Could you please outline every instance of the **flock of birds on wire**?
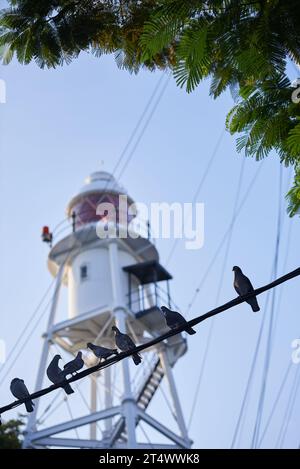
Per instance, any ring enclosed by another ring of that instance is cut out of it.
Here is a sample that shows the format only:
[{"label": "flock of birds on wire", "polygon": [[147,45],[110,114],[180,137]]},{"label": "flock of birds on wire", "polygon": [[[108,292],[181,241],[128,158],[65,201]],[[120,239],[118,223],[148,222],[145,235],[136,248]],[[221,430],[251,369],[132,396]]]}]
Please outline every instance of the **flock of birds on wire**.
[{"label": "flock of birds on wire", "polygon": [[[59,362],[61,358],[60,354],[55,355],[47,369],[47,375],[50,381],[54,384],[58,384],[64,381],[68,375],[73,375],[83,368],[84,364],[81,351],[79,351],[74,359],[66,364],[62,370],[59,366]],[[136,346],[134,342],[130,336],[121,332],[115,325],[112,328],[115,334],[116,349],[111,349],[90,343],[87,343],[87,348],[91,350],[96,357],[101,360],[105,360],[114,355],[118,355],[118,349],[124,352],[134,350]],[[184,317],[178,312],[171,310],[165,306],[161,306],[161,310],[164,316],[167,325],[171,330],[186,325],[184,330],[190,335],[197,333],[188,323]],[[239,296],[243,296],[252,292],[254,289],[249,278],[244,275],[240,267],[234,266],[232,270],[234,271],[234,287]],[[19,378],[14,378],[11,382],[10,389],[14,397],[21,401],[31,396],[23,380]],[[245,301],[251,306],[253,313],[260,310],[256,297],[254,296]],[[34,404],[31,400],[27,400],[24,404],[28,413],[34,411]],[[69,384],[64,382],[61,386],[67,394],[71,394],[75,392]],[[140,353],[133,353],[132,358],[135,365],[139,365],[142,360]]]}]

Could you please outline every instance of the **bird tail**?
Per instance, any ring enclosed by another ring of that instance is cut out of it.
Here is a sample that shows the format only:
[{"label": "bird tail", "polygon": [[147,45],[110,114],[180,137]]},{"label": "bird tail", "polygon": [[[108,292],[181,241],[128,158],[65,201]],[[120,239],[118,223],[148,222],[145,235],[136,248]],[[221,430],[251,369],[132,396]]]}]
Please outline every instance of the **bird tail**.
[{"label": "bird tail", "polygon": [[70,385],[71,384],[67,384],[63,386],[62,386],[64,390],[66,393],[66,394],[70,395],[70,394],[74,393],[74,391]]},{"label": "bird tail", "polygon": [[196,334],[196,332],[193,328],[189,326],[190,327],[188,327],[184,330],[190,335]]},{"label": "bird tail", "polygon": [[253,313],[254,312],[256,312],[260,311],[260,308],[257,301],[256,297],[254,297],[249,299],[249,303],[252,308]]},{"label": "bird tail", "polygon": [[26,409],[28,413],[29,413],[33,412],[34,408],[34,403],[31,401],[26,401],[25,404]]},{"label": "bird tail", "polygon": [[142,360],[140,355],[137,353],[135,354],[132,355],[133,362],[134,360],[135,365],[139,365],[140,364]]}]

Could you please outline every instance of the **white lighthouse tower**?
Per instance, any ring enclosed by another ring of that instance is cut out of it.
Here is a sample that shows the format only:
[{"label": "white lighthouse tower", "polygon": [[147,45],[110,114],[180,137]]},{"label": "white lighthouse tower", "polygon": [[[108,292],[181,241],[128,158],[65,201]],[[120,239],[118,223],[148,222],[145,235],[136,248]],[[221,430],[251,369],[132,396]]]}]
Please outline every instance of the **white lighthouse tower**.
[{"label": "white lighthouse tower", "polygon": [[[141,222],[135,214],[128,216],[128,207],[134,203],[110,173],[99,171],[90,175],[81,189],[71,200],[67,207],[67,214],[71,223],[63,238],[57,239],[55,234],[48,258],[48,267],[56,283],[47,325],[37,378],[36,389],[40,389],[47,383],[46,372],[47,366],[54,354],[61,353],[70,359],[80,350],[84,351],[85,365],[90,366],[96,363],[96,358],[85,349],[87,342],[114,348],[115,344],[111,328],[115,324],[138,344],[166,332],[166,325],[159,308],[164,303],[172,307],[169,286],[171,276],[159,262],[159,255],[151,239],[149,227]],[[192,443],[188,435],[173,375],[173,368],[177,361],[187,350],[186,340],[181,333],[144,352],[142,363],[135,367],[130,357],[81,381],[90,388],[84,395],[88,410],[84,415],[74,416],[79,407],[76,402],[80,390],[73,383],[74,393],[66,397],[63,390],[57,390],[67,405],[69,416],[60,412],[55,423],[47,421],[47,408],[42,412],[38,400],[34,411],[29,418],[24,443],[25,448],[73,447],[78,448],[189,448]],[[168,400],[176,424],[173,430],[157,411],[155,416],[149,414],[149,406],[165,380],[168,385],[168,396],[163,390],[164,398]],[[68,316],[58,320],[58,312],[63,308],[60,296],[62,286],[67,287]],[[146,443],[139,441],[139,428],[144,425],[151,428],[151,436]],[[112,222],[105,211],[99,212],[99,203],[114,207],[116,216]],[[107,236],[100,238],[96,231],[99,226],[108,231]],[[122,236],[110,236],[111,224]],[[135,236],[126,236],[128,221]],[[52,242],[52,236],[45,229],[45,239]],[[123,196],[123,205],[120,209],[120,196]],[[79,436],[79,430],[84,432],[84,436]],[[124,207],[124,195],[128,197]]]}]

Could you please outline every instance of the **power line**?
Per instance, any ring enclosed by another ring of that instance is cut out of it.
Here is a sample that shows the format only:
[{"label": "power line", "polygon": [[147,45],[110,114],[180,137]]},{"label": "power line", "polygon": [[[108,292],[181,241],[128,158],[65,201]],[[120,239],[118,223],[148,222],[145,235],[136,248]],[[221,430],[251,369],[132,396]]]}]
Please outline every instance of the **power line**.
[{"label": "power line", "polygon": [[[77,384],[75,390],[78,391],[80,396],[88,411],[90,411],[90,408],[88,403],[85,397],[80,388],[80,387],[82,384],[82,382],[81,382]],[[102,433],[103,433],[103,431],[101,427],[99,422],[96,422],[96,426],[98,430]],[[91,375],[92,382],[93,380],[96,384],[98,390],[98,382],[96,377],[92,376]],[[54,343],[54,346],[57,352],[59,353],[59,351],[58,347],[56,343]],[[64,401],[66,401],[68,400],[68,396],[64,396]],[[62,359],[63,363],[63,365],[66,365],[66,363],[64,359]],[[72,415],[71,417],[72,421],[74,419]]]},{"label": "power line", "polygon": [[[241,428],[242,420],[245,415],[246,408],[249,398],[252,383],[258,356],[259,349],[261,344],[262,336],[267,316],[266,312],[268,311],[270,296],[270,291],[268,291],[267,297],[265,303],[265,308],[264,306],[265,313],[263,316],[260,327],[252,360],[250,370],[245,388],[244,395],[238,417],[231,445],[231,449],[233,449],[237,443],[238,433],[241,432]],[[274,278],[275,261],[274,260],[270,276],[271,280]]]},{"label": "power line", "polygon": [[[235,446],[237,439],[239,429],[240,429],[242,417],[244,415],[246,403],[250,392],[250,388],[252,381],[257,360],[258,356],[258,351],[261,342],[263,329],[265,324],[265,322],[267,315],[265,311],[262,323],[260,329],[259,335],[257,340],[256,347],[251,366],[250,372],[248,378],[247,384],[245,389],[244,396],[241,407],[233,438],[231,448]],[[271,278],[274,278],[275,272],[276,257],[273,263]],[[278,220],[281,215],[280,207],[281,201],[280,197],[281,193],[279,189],[279,197]],[[287,248],[285,258],[283,265],[283,269],[284,271],[287,263],[288,247]],[[266,312],[268,308],[269,298],[269,291],[266,303],[265,310]],[[289,247],[290,231],[290,227],[289,225],[288,245]],[[268,418],[267,426],[269,425],[272,415]],[[282,292],[283,288],[280,288],[280,297],[282,296]],[[264,435],[267,429],[266,426],[262,435]],[[261,437],[259,445],[261,444],[263,436]],[[276,308],[279,309],[279,301]],[[277,224],[277,232],[278,230],[278,222]],[[280,184],[281,187],[281,181]],[[274,332],[274,326],[273,329]]]},{"label": "power line", "polygon": [[[45,315],[52,300],[52,297],[48,302],[42,313],[34,324],[32,328],[24,340],[20,340],[19,350],[14,358],[14,360],[8,368],[5,373],[0,382],[0,386],[1,386],[10,372],[23,351],[25,347],[29,342],[29,341],[41,320]],[[17,351],[17,346],[16,349]]]},{"label": "power line", "polygon": [[[242,160],[241,166],[234,203],[232,216],[231,223],[231,229],[227,241],[221,272],[216,298],[215,304],[217,305],[219,301],[220,296],[228,257],[231,244],[233,229],[234,225],[233,220],[235,219],[237,207],[241,189],[243,177],[245,161],[245,157]],[[205,366],[209,351],[213,331],[214,323],[214,318],[211,322],[201,365],[199,377],[197,383],[189,420],[188,429],[190,429],[192,422],[193,416],[199,394],[204,372]]]},{"label": "power line", "polygon": [[[150,107],[154,98],[157,93],[164,78],[165,74],[163,73],[162,73],[148,101],[147,102],[145,107],[139,119],[130,136],[128,141],[123,150],[118,161],[113,170],[113,175],[117,170],[121,162],[127,151],[134,139],[135,135],[136,134]],[[159,98],[158,102],[159,102],[161,98]],[[157,106],[156,104],[154,107]]]},{"label": "power line", "polygon": [[139,426],[147,441],[150,446],[150,447],[154,449],[154,445],[152,444],[150,439],[142,424],[141,420],[139,423]]},{"label": "power line", "polygon": [[290,361],[288,366],[285,372],[280,386],[277,395],[275,399],[268,418],[264,429],[261,435],[258,446],[261,447],[263,441],[267,431],[269,427],[275,412],[277,406],[288,378],[290,372],[292,368],[292,362]]},{"label": "power line", "polygon": [[209,265],[198,286],[195,291],[189,304],[188,305],[186,316],[188,316],[189,313],[208,275],[218,256],[218,255],[222,248],[225,241],[229,235],[231,231],[233,225],[246,202],[256,180],[262,168],[263,164],[265,160],[263,160],[258,167],[252,179],[240,204],[237,209],[236,214],[234,218],[229,225],[228,229],[226,230],[222,239],[216,250],[212,260]]},{"label": "power line", "polygon": [[[274,315],[276,296],[276,292],[274,289],[272,293],[271,308],[269,326],[265,359],[263,370],[263,378],[258,407],[256,420],[254,430],[251,447],[256,448],[258,441],[264,405],[266,390],[268,376],[269,372],[271,356],[271,350],[272,336],[274,320]],[[274,275],[277,275],[279,259],[279,252],[281,237],[281,206],[282,184],[282,165],[280,165],[279,172],[279,185],[278,204],[277,227],[276,239],[275,246],[274,269]]]},{"label": "power line", "polygon": [[[84,378],[89,375],[114,364],[134,354],[138,353],[182,332],[186,329],[186,323],[168,332],[128,351],[119,353],[118,355],[108,359],[104,362],[77,373],[76,375],[67,380],[67,379],[58,384],[54,384],[46,388],[33,393],[24,399],[15,401],[7,405],[0,408],[0,414],[19,406],[28,401],[33,400],[50,393],[68,383],[72,383]],[[254,290],[250,293],[234,299],[200,316],[188,321],[188,324],[192,327],[214,316],[232,308],[242,303],[255,296],[258,296],[266,291],[276,287],[281,284],[300,275],[300,267],[296,269],[268,284]]]},{"label": "power line", "polygon": [[[176,421],[176,414],[175,414],[164,390],[161,385],[159,388],[160,392],[164,399],[171,414],[175,421]],[[138,338],[136,334],[129,321],[127,321],[127,324],[129,331],[132,335],[135,342],[138,342]],[[148,359],[147,357],[145,360],[146,361],[147,369],[148,372],[151,372],[151,364]]]},{"label": "power line", "polygon": [[[194,204],[195,203],[208,175],[213,162],[216,156],[223,137],[226,129],[222,129],[222,130],[215,146],[209,159],[206,167],[202,177],[194,195],[192,200],[192,204]],[[173,246],[172,246],[167,259],[166,263],[167,267],[175,251],[178,244],[179,239],[175,239],[173,243]]]},{"label": "power line", "polygon": [[[66,404],[66,406],[68,410],[71,420],[74,420],[73,414],[72,413],[71,408],[69,404],[68,399],[65,399],[64,401]],[[80,439],[79,435],[78,428],[75,427],[74,430],[75,434],[77,439]]]},{"label": "power line", "polygon": [[[292,363],[290,362],[287,368],[283,378],[277,395],[275,399],[271,410],[264,429],[260,438],[258,446],[261,447],[263,440],[268,429],[274,414],[280,398],[292,367]],[[286,250],[283,263],[283,272],[285,269],[287,264],[291,238],[292,228],[293,223],[290,221],[288,229],[287,239],[286,246]],[[277,309],[279,312],[283,294],[284,286],[280,289],[279,296],[277,305]],[[276,315],[273,331],[273,338],[275,334],[278,320],[278,314]],[[272,342],[274,343],[274,337]]]},{"label": "power line", "polygon": [[166,82],[163,87],[146,121],[141,131],[139,136],[136,141],[132,149],[119,174],[118,179],[122,176],[131,160],[133,155],[145,132],[162,98],[169,83],[171,77],[171,73],[169,75]]},{"label": "power line", "polygon": [[[12,348],[12,352],[9,354],[8,358],[4,364],[0,371],[0,375],[1,374],[8,364],[14,357],[16,355],[14,355],[20,342],[22,338],[26,332],[29,326],[34,319],[40,309],[52,287],[54,284],[54,279],[53,279],[50,284],[45,291],[42,297],[37,306],[28,320],[22,331],[16,340]],[[0,384],[0,386],[2,382],[1,380]]]},{"label": "power line", "polygon": [[[162,74],[151,95],[134,129],[114,168],[113,176],[119,166],[135,135],[144,119],[151,104],[160,87],[165,75]],[[169,77],[158,97],[150,114],[144,125],[136,143],[131,151],[119,176],[124,173],[144,133],[152,118],[155,111],[156,110],[169,82],[170,76]],[[8,362],[14,357],[14,353],[18,350],[18,345],[20,341],[35,317],[53,285],[56,279],[53,280],[43,296],[38,306],[30,318],[29,318],[25,327],[16,341],[13,348],[13,352],[2,368],[1,367],[0,374],[1,374]],[[59,223],[58,223],[54,229],[55,230],[70,218],[66,218]],[[15,360],[0,383],[0,386],[14,365]],[[70,258],[73,252],[76,248],[75,243],[69,254],[66,261]],[[30,337],[35,329],[36,325],[31,330]],[[107,190],[109,183],[108,181],[104,191],[105,192]],[[22,349],[21,347],[17,356],[18,359]],[[40,318],[40,319],[45,315],[45,310]],[[104,193],[101,198],[104,199]],[[60,231],[63,231],[67,228],[64,228]]]},{"label": "power line", "polygon": [[[289,222],[287,235],[286,238],[286,248],[283,261],[282,267],[282,271],[286,270],[289,254],[291,239],[293,222],[293,218]],[[281,303],[284,289],[284,287],[280,289],[279,296],[276,309],[277,309],[277,313],[275,317],[274,322],[272,337],[272,348],[274,343],[276,332],[277,326],[279,318],[280,310]],[[288,187],[289,187],[293,179],[292,174],[288,180]],[[286,187],[285,192],[286,193],[287,192],[287,188]]]},{"label": "power line", "polygon": [[[137,122],[134,128],[113,169],[112,174],[114,176],[116,172],[134,139],[147,113],[151,106],[152,102],[157,94],[165,76],[164,72],[160,77]],[[138,138],[138,143],[135,143],[134,147],[131,151],[129,156],[126,161],[124,166],[118,177],[119,180],[121,174],[123,174],[137,147],[147,127],[148,126],[159,103],[169,82],[169,77],[153,107],[146,121]],[[65,223],[69,221],[69,217],[66,217],[53,228],[53,235],[59,227]],[[109,181],[104,190],[105,191],[108,189]],[[60,232],[65,230],[61,229]],[[82,211],[81,213],[78,215],[82,215]]]},{"label": "power line", "polygon": [[300,384],[300,375],[299,368],[298,366],[295,372],[294,381],[291,389],[290,394],[287,405],[282,424],[280,428],[279,434],[277,440],[276,447],[282,448],[288,428],[292,414],[295,403],[297,396],[298,389]]},{"label": "power line", "polygon": [[235,449],[234,448],[236,444],[243,417],[244,416],[249,394],[253,376],[256,364],[259,349],[266,316],[264,314],[261,324],[258,337],[256,344],[255,350],[251,364],[250,371],[248,377],[247,383],[245,389],[244,395],[236,424],[232,441],[231,445],[231,449]]}]

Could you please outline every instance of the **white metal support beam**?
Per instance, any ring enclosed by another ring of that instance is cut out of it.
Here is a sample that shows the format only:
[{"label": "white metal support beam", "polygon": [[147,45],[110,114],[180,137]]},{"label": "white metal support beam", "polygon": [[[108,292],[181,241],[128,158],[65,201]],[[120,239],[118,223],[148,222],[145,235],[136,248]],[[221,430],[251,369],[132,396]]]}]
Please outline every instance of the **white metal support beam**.
[{"label": "white metal support beam", "polygon": [[144,421],[166,437],[173,441],[182,448],[189,448],[190,446],[190,442],[177,435],[169,429],[152,417],[141,409],[138,409],[139,417]]},{"label": "white metal support beam", "polygon": [[[104,372],[104,386],[105,386],[104,390],[104,394],[105,408],[109,408],[113,406],[112,384],[111,381],[111,367],[108,367],[103,370]],[[110,432],[112,428],[112,419],[106,419],[105,422],[105,430],[106,432]]]},{"label": "white metal support beam", "polygon": [[[116,242],[111,242],[109,245],[109,252],[111,276],[113,294],[114,312],[117,324],[122,333],[126,333],[126,313],[124,312],[122,287],[120,275],[121,275],[120,265],[118,253],[118,246]],[[128,446],[133,449],[136,448],[136,408],[135,399],[132,392],[130,378],[128,358],[121,361],[122,362],[124,393],[122,404],[123,408],[123,413],[125,417],[128,442]]]},{"label": "white metal support beam", "polygon": [[[48,357],[50,345],[50,339],[48,333],[52,326],[55,320],[56,313],[62,279],[64,271],[64,264],[62,264],[59,269],[56,279],[55,288],[52,300],[51,308],[48,320],[47,329],[47,335],[44,340],[43,348],[36,382],[35,386],[35,390],[37,391],[42,388]],[[27,427],[26,431],[32,431],[36,429],[36,418],[39,405],[39,400],[36,400],[35,405],[34,411],[30,415],[28,419]],[[24,440],[23,447],[26,447],[26,437]]]},{"label": "white metal support beam", "polygon": [[41,446],[44,447],[63,447],[76,448],[81,447],[79,448],[94,449],[107,449],[107,446],[102,442],[95,440],[65,438],[51,437],[41,439],[34,443],[34,446],[37,447]]},{"label": "white metal support beam", "polygon": [[30,435],[30,439],[33,443],[43,438],[66,431],[86,425],[90,424],[93,422],[109,418],[122,413],[122,406],[117,406],[110,409],[106,409],[101,411],[68,421],[61,424],[56,425],[43,430],[38,431]]},{"label": "white metal support beam", "polygon": [[[49,437],[50,438],[44,438],[38,441],[35,445],[35,447],[56,447],[79,448],[77,447],[88,449],[109,449],[105,442],[100,442],[96,440],[77,439]],[[179,446],[157,443],[150,444],[146,443],[138,443],[137,446],[138,449],[146,449],[153,450],[153,448],[158,449],[170,449],[179,448]],[[124,443],[117,443],[115,446],[116,449],[126,449],[128,444]]]},{"label": "white metal support beam", "polygon": [[77,326],[86,321],[94,318],[100,315],[105,313],[109,313],[111,310],[110,306],[106,305],[102,305],[90,311],[83,313],[78,316],[74,318],[63,321],[51,326],[50,330],[51,334],[55,334],[56,333],[72,327]]},{"label": "white metal support beam", "polygon": [[172,370],[164,347],[161,347],[160,357],[161,361],[168,383],[173,402],[174,407],[176,415],[176,419],[182,436],[185,441],[191,443],[189,439],[187,429],[185,423],[183,414],[178,395],[174,378]]},{"label": "white metal support beam", "polygon": [[[91,413],[96,413],[97,411],[97,375],[91,375],[90,378],[90,383],[91,401],[90,410],[91,408]],[[96,440],[97,438],[97,424],[96,422],[92,422],[90,426],[90,439],[92,440]]]}]

